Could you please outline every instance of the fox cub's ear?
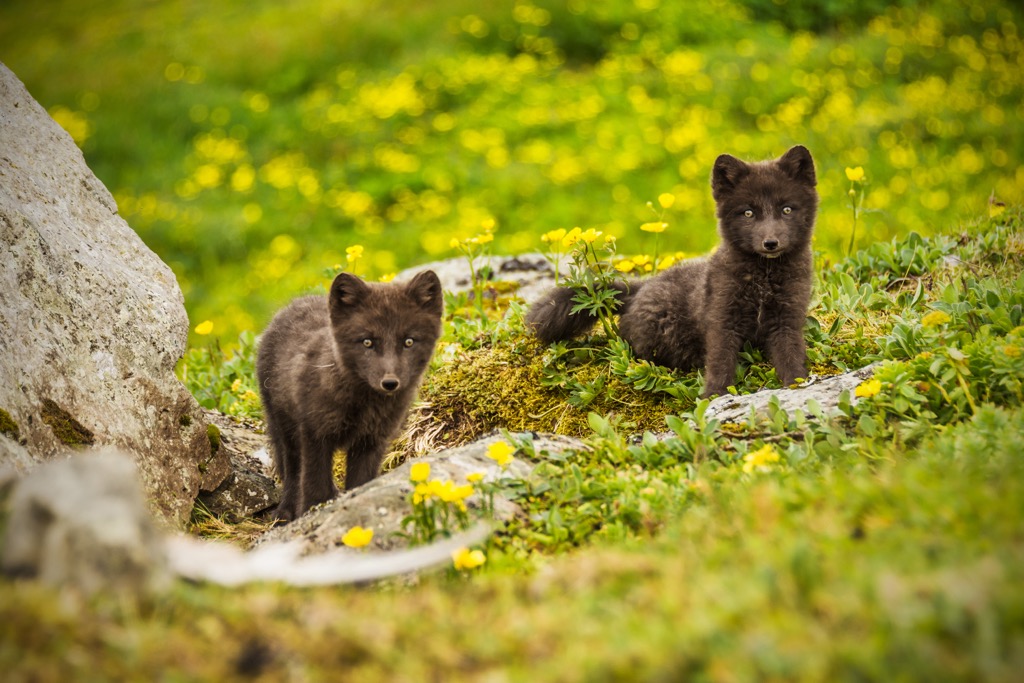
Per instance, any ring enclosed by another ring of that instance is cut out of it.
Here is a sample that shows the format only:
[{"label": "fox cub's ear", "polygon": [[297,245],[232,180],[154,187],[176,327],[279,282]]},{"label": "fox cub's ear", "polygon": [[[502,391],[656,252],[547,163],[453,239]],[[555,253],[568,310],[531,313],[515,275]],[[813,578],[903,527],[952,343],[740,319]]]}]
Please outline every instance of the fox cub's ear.
[{"label": "fox cub's ear", "polygon": [[360,304],[365,298],[369,291],[369,287],[359,278],[349,273],[342,272],[336,277],[331,286],[329,298],[331,312]]},{"label": "fox cub's ear", "polygon": [[419,272],[406,286],[406,293],[424,309],[440,317],[443,313],[444,304],[442,286],[438,277],[432,270]]},{"label": "fox cub's ear", "polygon": [[712,193],[715,200],[720,200],[723,196],[736,187],[739,181],[749,173],[751,167],[744,162],[728,154],[722,154],[715,161],[712,173]]},{"label": "fox cub's ear", "polygon": [[797,145],[788,150],[777,162],[778,166],[788,175],[792,178],[805,184],[812,186],[816,186],[816,177],[813,160],[809,151],[805,146]]}]

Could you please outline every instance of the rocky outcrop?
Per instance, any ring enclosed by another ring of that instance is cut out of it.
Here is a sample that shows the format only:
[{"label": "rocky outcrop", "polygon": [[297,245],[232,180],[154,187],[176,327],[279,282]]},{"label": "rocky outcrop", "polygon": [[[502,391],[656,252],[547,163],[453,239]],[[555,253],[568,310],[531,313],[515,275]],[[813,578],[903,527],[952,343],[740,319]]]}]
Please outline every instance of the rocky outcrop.
[{"label": "rocky outcrop", "polygon": [[45,460],[110,443],[133,455],[153,509],[174,525],[186,521],[201,484],[212,491],[227,474],[227,459],[213,453],[200,407],[174,376],[174,367],[186,346],[188,323],[180,290],[173,274],[118,215],[113,197],[91,172],[73,141],[46,113],[9,69],[0,64],[0,412],[0,463],[24,472]]}]

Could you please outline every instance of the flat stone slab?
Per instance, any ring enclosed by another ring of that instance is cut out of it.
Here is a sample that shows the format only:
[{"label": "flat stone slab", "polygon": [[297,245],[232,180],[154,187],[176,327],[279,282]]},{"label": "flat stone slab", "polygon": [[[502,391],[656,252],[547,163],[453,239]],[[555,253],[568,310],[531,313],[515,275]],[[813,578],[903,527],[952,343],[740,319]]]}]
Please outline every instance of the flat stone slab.
[{"label": "flat stone slab", "polygon": [[852,394],[853,390],[862,382],[873,377],[875,364],[843,374],[821,378],[814,378],[795,389],[762,390],[753,394],[734,396],[721,396],[711,401],[705,414],[708,419],[713,418],[725,423],[746,423],[752,412],[765,417],[768,413],[769,402],[777,399],[779,407],[789,413],[800,410],[806,415],[810,415],[809,403],[815,401],[825,415],[837,413],[841,394],[845,391],[851,392],[851,402],[855,403],[857,399]]}]

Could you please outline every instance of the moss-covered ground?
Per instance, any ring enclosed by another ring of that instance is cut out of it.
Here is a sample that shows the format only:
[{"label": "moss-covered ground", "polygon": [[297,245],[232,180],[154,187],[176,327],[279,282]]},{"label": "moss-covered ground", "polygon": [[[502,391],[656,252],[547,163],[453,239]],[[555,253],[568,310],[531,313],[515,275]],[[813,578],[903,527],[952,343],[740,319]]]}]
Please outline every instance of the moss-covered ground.
[{"label": "moss-covered ground", "polygon": [[[525,337],[516,311],[470,335],[466,321],[452,320],[412,423],[436,420],[452,428],[440,441],[461,441],[498,427],[551,429],[585,436],[588,449],[563,456],[535,453],[536,473],[514,489],[525,514],[499,530],[485,548],[487,563],[472,571],[443,570],[408,582],[312,589],[260,584],[237,589],[179,583],[163,595],[135,602],[103,595],[85,598],[25,581],[0,580],[0,668],[6,680],[389,680],[599,680],[816,681],[913,680],[1014,681],[1024,669],[1024,392],[1024,242],[1019,208],[927,240],[914,235],[871,247],[821,271],[807,333],[813,365],[831,373],[881,360],[875,383],[865,383],[861,400],[833,418],[776,413],[747,425],[722,425],[704,417],[697,373],[666,374],[633,361],[601,335],[546,349]],[[776,384],[770,367],[750,350],[736,384],[740,392]],[[651,428],[670,434],[662,441],[640,435]],[[529,441],[516,441],[519,457],[529,456]],[[205,350],[189,357],[195,365],[209,361]],[[222,367],[236,368],[248,361],[229,358]]]}]

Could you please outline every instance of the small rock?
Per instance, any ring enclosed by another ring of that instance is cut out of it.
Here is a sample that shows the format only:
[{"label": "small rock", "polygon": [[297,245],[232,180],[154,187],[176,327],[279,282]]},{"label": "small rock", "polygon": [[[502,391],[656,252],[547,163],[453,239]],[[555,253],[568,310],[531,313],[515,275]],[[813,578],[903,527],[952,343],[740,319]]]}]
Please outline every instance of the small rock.
[{"label": "small rock", "polygon": [[6,574],[35,577],[50,585],[73,588],[87,594],[102,590],[133,594],[163,587],[170,577],[162,537],[147,509],[144,494],[132,458],[112,448],[42,464],[13,485],[7,507],[9,512],[3,538],[0,565]]}]

